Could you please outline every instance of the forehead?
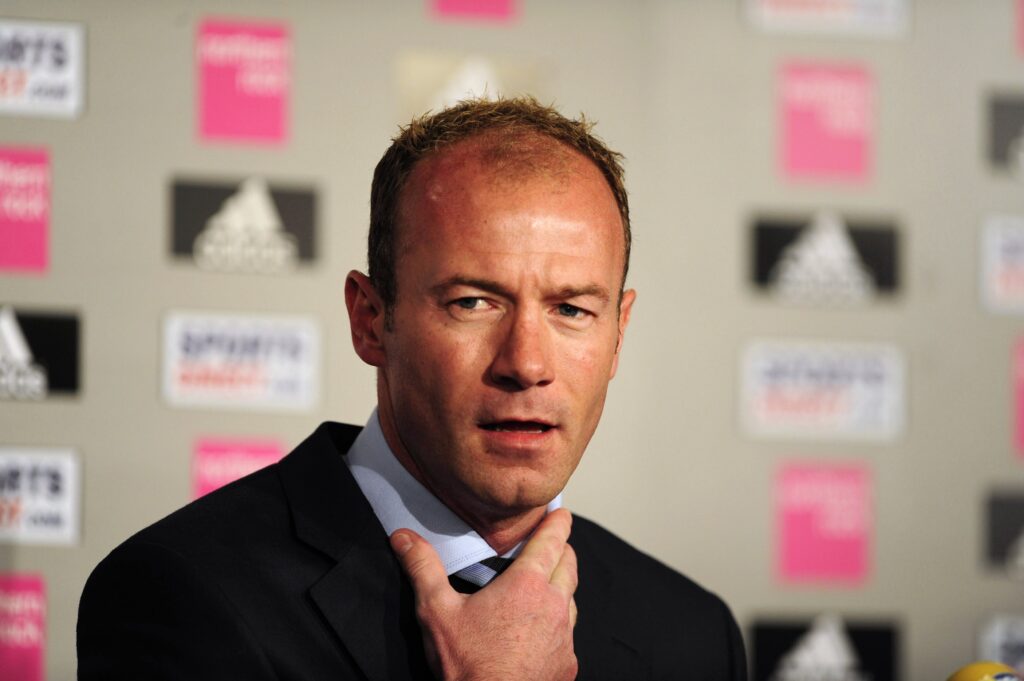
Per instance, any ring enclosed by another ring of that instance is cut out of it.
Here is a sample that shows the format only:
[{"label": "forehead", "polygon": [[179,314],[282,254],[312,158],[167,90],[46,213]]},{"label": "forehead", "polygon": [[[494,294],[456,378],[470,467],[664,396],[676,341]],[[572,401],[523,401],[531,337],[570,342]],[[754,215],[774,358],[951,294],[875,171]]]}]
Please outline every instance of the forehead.
[{"label": "forehead", "polygon": [[538,134],[496,134],[486,133],[451,145],[421,160],[409,175],[398,202],[396,252],[399,256],[412,245],[406,237],[415,231],[417,241],[442,236],[425,231],[447,224],[450,218],[462,217],[471,212],[480,218],[504,205],[534,202],[539,206],[556,202],[584,204],[596,231],[610,220],[616,224],[611,237],[619,243],[617,251],[624,251],[625,238],[617,203],[604,175],[594,162],[565,144]]},{"label": "forehead", "polygon": [[493,190],[508,189],[528,182],[547,181],[554,183],[565,183],[593,173],[600,174],[593,162],[565,144],[540,134],[509,131],[492,131],[476,135],[443,148],[423,158],[413,169],[406,183],[407,195],[418,189],[440,189],[448,178],[459,176],[464,181],[466,175],[473,175],[482,180],[486,179]]}]

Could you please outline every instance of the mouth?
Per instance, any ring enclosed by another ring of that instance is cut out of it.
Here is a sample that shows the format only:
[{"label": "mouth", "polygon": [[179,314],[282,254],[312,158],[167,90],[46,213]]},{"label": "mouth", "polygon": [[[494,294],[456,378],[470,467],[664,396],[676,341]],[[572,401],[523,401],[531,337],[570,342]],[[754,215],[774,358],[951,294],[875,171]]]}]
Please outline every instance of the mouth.
[{"label": "mouth", "polygon": [[542,421],[534,420],[499,420],[497,421],[480,423],[478,427],[491,432],[519,433],[526,434],[543,434],[557,427],[556,426]]}]

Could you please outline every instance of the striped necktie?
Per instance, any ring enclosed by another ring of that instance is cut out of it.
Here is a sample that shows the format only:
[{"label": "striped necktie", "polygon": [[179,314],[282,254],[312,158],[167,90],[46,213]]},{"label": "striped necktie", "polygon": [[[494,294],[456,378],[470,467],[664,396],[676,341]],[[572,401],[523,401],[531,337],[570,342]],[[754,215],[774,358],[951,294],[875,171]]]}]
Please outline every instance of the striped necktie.
[{"label": "striped necktie", "polygon": [[479,590],[504,571],[512,563],[511,559],[494,556],[473,564],[449,576],[449,580],[453,588],[460,593],[471,594]]}]

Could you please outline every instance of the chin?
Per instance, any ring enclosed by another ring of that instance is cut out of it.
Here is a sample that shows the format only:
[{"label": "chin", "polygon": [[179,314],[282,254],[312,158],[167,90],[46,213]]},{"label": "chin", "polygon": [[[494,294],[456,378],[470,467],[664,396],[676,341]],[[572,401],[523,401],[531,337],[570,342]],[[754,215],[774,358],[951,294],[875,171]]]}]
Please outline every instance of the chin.
[{"label": "chin", "polygon": [[499,489],[488,490],[489,505],[496,510],[501,510],[504,515],[509,516],[528,512],[540,507],[545,507],[555,498],[564,486],[554,489],[549,478],[542,483],[531,484],[527,481],[522,481],[517,486],[505,486]]}]

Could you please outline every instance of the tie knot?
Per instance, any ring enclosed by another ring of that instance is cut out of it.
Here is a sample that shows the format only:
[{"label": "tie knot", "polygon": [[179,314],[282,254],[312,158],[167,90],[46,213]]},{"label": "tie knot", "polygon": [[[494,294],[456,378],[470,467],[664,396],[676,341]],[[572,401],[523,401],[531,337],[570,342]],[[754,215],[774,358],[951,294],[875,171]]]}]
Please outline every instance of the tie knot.
[{"label": "tie knot", "polygon": [[511,565],[512,559],[495,556],[480,561],[458,571],[449,577],[449,581],[455,589],[462,593],[473,593],[486,585]]},{"label": "tie knot", "polygon": [[493,556],[479,561],[480,564],[494,571],[495,574],[490,579],[500,574],[512,564],[512,559],[497,556]]}]

